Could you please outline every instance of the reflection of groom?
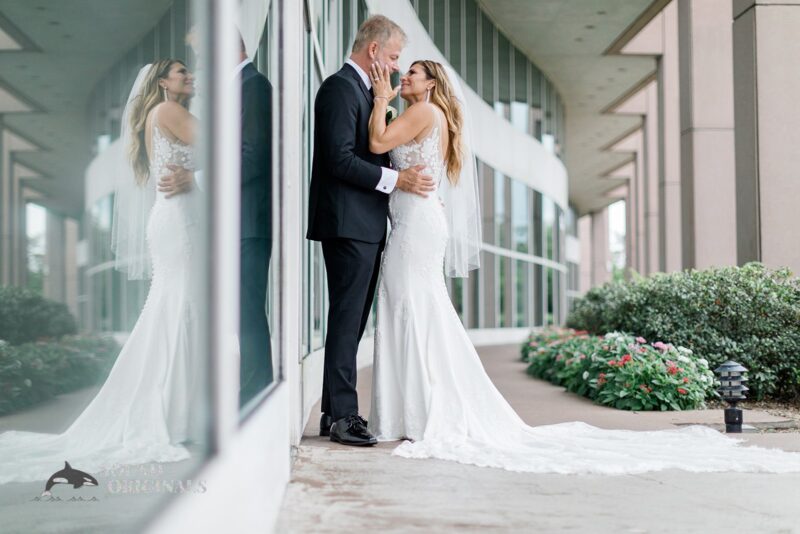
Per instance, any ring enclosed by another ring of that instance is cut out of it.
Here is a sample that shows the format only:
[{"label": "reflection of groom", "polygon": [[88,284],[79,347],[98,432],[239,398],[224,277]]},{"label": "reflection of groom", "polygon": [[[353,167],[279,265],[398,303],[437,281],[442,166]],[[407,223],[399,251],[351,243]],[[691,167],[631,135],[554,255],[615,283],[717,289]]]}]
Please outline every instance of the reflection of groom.
[{"label": "reflection of groom", "polygon": [[241,61],[235,73],[241,73],[241,239],[240,332],[240,404],[243,405],[273,381],[273,375],[270,336],[266,310],[267,283],[272,244],[271,174],[271,110],[272,88],[270,82],[256,69],[247,55],[242,42],[241,47]]},{"label": "reflection of groom", "polygon": [[342,69],[324,81],[316,96],[313,167],[309,203],[308,239],[321,241],[327,277],[330,302],[325,352],[320,433],[334,441],[350,445],[372,445],[377,441],[367,430],[365,421],[359,416],[356,388],[356,354],[372,304],[386,232],[389,193],[396,188],[409,192],[420,193],[434,189],[432,178],[420,174],[421,166],[398,172],[390,169],[388,156],[370,153],[368,127],[373,101],[372,84],[367,74],[373,61],[388,66],[393,71],[399,71],[397,63],[406,39],[401,28],[384,16],[372,16],[359,27],[350,58]]},{"label": "reflection of groom", "polygon": [[[259,73],[247,56],[243,42],[241,42],[241,60],[231,78],[241,75],[241,183],[240,300],[240,406],[244,404],[273,381],[270,334],[266,312],[267,279],[272,247],[271,194],[271,103],[272,87],[266,77]],[[193,186],[194,174],[185,168],[169,165],[172,173],[160,178],[159,190],[166,193],[168,197],[188,191]],[[193,29],[187,37],[187,41],[197,51]]]}]

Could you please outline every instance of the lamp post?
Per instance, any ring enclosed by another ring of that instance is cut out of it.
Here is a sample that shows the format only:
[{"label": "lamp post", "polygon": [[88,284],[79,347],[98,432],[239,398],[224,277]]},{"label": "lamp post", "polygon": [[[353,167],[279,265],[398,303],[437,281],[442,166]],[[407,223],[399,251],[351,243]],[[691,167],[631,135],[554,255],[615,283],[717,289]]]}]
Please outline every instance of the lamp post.
[{"label": "lamp post", "polygon": [[745,375],[747,369],[738,363],[733,361],[729,360],[718,367],[715,371],[719,377],[722,386],[717,391],[721,396],[730,406],[725,409],[726,433],[742,433],[743,413],[741,409],[737,408],[737,403],[746,399],[746,392],[750,389],[743,384],[748,381]]}]

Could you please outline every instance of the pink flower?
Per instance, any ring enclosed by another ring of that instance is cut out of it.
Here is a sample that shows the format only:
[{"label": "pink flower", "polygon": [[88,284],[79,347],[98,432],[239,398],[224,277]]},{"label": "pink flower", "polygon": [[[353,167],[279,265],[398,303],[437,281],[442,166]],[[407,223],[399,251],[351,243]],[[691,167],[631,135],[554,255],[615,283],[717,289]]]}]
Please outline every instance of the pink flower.
[{"label": "pink flower", "polygon": [[678,393],[684,395],[688,393],[687,390],[686,390],[682,388],[677,388]]},{"label": "pink flower", "polygon": [[688,377],[684,377],[683,379],[683,383],[689,383],[689,381],[690,381]]},{"label": "pink flower", "polygon": [[642,344],[646,343],[646,339],[645,339],[642,337],[637,337],[636,340],[637,342]]}]

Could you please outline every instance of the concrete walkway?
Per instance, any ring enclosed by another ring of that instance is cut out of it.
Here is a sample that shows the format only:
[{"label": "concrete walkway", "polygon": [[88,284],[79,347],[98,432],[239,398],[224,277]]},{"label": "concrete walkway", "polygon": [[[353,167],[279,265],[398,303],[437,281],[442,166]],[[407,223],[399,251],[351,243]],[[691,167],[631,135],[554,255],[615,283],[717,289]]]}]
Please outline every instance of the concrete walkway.
[{"label": "concrete walkway", "polygon": [[[436,460],[412,460],[390,456],[395,443],[385,443],[369,449],[348,448],[318,437],[318,411],[314,410],[301,445],[297,448],[294,469],[276,532],[316,533],[349,531],[406,532],[703,532],[800,532],[800,474],[784,475],[723,473],[695,474],[675,470],[631,476],[570,476],[515,473]],[[481,348],[481,358],[495,384],[528,424],[537,425],[579,420],[601,427],[638,430],[665,429],[689,423],[719,423],[723,418],[720,410],[655,413],[632,413],[602,407],[526,375],[515,346]],[[800,433],[743,434],[748,443],[800,452]],[[359,373],[360,405],[369,407],[371,367]],[[782,422],[781,418],[747,410],[745,422]]]}]

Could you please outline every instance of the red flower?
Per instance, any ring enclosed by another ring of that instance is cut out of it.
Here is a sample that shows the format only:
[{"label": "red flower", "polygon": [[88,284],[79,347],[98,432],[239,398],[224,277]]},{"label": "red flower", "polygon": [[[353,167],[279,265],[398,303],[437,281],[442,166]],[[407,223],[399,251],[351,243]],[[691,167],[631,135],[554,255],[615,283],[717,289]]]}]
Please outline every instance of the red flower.
[{"label": "red flower", "polygon": [[669,367],[668,368],[667,370],[670,375],[676,375],[679,369],[675,366],[674,365]]},{"label": "red flower", "polygon": [[689,383],[689,379],[688,377],[684,377],[683,379],[683,383]]},{"label": "red flower", "polygon": [[[618,364],[617,360],[610,360],[608,363],[608,365],[614,367],[618,365]],[[623,363],[622,365],[624,365]]]},{"label": "red flower", "polygon": [[620,365],[623,365],[632,360],[632,356],[630,354],[626,354],[622,357]]},{"label": "red flower", "polygon": [[605,373],[599,373],[598,377],[597,382],[598,385],[602,385],[606,383],[607,382],[606,375]]},{"label": "red flower", "polygon": [[686,390],[682,388],[677,388],[678,393],[684,395],[688,393],[687,390]]}]

